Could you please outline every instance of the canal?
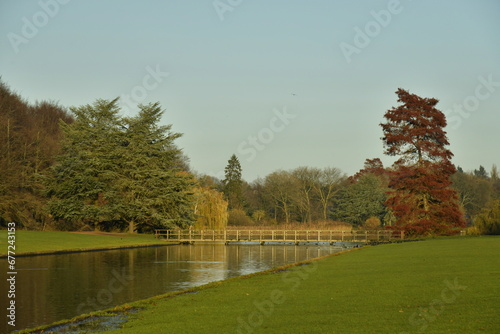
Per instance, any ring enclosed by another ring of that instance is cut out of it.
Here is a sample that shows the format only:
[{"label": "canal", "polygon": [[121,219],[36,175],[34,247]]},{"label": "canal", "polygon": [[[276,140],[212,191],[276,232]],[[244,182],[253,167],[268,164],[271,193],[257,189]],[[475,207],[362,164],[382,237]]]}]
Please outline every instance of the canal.
[{"label": "canal", "polygon": [[[198,244],[194,245],[177,245],[66,254],[20,257],[16,259],[17,272],[16,283],[16,330],[34,327],[73,317],[77,315],[103,309],[173,291],[177,291],[211,282],[261,271],[282,265],[301,261],[341,251],[342,248],[326,245],[251,245]],[[13,329],[3,321],[1,331],[6,333]],[[0,304],[3,310],[7,309],[6,298],[1,298]],[[3,268],[7,268],[7,259],[0,259]]]}]

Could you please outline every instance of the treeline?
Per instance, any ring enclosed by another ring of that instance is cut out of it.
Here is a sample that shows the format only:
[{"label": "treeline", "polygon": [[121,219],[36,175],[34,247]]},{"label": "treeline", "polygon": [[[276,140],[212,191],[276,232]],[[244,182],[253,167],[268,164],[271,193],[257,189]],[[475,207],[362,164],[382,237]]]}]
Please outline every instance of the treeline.
[{"label": "treeline", "polygon": [[174,141],[182,135],[171,131],[171,125],[160,126],[162,111],[159,104],[139,105],[137,116],[121,117],[117,100],[97,100],[93,104],[65,109],[53,103],[43,102],[31,105],[9,90],[4,84],[0,84],[0,224],[4,226],[13,220],[20,228],[70,230],[94,229],[110,231],[148,232],[156,228],[224,228],[228,225],[239,226],[258,226],[283,224],[324,225],[342,223],[361,228],[389,228],[406,230],[409,234],[452,234],[468,225],[476,233],[500,233],[500,183],[496,165],[488,173],[483,166],[472,172],[457,171],[450,161],[452,154],[445,148],[447,141],[443,128],[446,124],[443,114],[434,107],[438,100],[421,98],[398,89],[399,100],[403,105],[388,111],[383,128],[386,154],[401,157],[392,167],[384,167],[379,159],[367,159],[363,168],[356,175],[348,176],[335,167],[322,168],[302,167],[287,171],[279,170],[250,183],[243,181],[243,171],[237,157],[233,154],[227,163],[223,181],[190,171],[187,158]]},{"label": "treeline", "polygon": [[[348,177],[337,168],[331,167],[326,168],[301,167],[288,171],[281,170],[274,172],[263,178],[243,186],[244,200],[238,207],[230,207],[229,225],[272,224],[299,222],[309,224],[320,222],[326,223],[334,221],[348,223],[358,227],[363,226],[369,218],[376,218],[380,226],[386,217],[385,201],[386,181],[383,176],[372,174],[364,175],[357,180]],[[251,220],[243,218],[241,207]],[[220,188],[224,191],[224,187]]]},{"label": "treeline", "polygon": [[453,187],[458,191],[460,203],[465,213],[468,224],[472,233],[487,234],[500,234],[500,177],[497,166],[493,165],[489,174],[483,166],[472,171],[464,172],[462,168],[458,167],[458,171],[452,177]]},{"label": "treeline", "polygon": [[[245,226],[273,225],[289,223],[310,224],[320,222],[344,222],[360,228],[370,228],[395,226],[396,218],[387,204],[391,192],[390,177],[393,168],[385,168],[379,159],[366,159],[363,169],[354,175],[349,177],[336,168],[331,167],[323,169],[307,167],[301,167],[287,171],[276,171],[262,179],[258,179],[250,183],[241,180],[239,190],[230,179],[218,180],[205,176],[201,179],[211,179],[210,183],[212,187],[223,193],[229,204],[228,225]],[[459,203],[468,227],[475,226],[474,222],[495,206],[500,199],[500,179],[495,165],[493,165],[489,174],[482,165],[477,170],[465,172],[459,166],[457,172],[451,176],[452,188],[458,192]],[[233,156],[228,163],[229,167],[236,157]]]},{"label": "treeline", "polygon": [[43,178],[50,167],[54,165],[56,156],[60,153],[62,133],[59,126],[60,121],[70,124],[73,120],[72,116],[61,107],[54,103],[42,102],[31,105],[16,94],[12,93],[6,85],[0,81],[0,222],[4,226],[9,221],[19,222],[22,226],[32,229],[42,229],[48,224],[53,222],[49,214],[46,210],[47,198],[44,193]]}]

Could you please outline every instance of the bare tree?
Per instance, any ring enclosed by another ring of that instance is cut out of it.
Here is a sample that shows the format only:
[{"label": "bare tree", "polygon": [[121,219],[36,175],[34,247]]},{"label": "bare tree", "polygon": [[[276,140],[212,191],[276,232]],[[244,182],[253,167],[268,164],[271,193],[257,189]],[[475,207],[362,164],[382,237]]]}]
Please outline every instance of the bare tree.
[{"label": "bare tree", "polygon": [[337,168],[331,167],[327,167],[322,170],[317,176],[317,178],[314,183],[314,191],[318,197],[320,201],[322,208],[322,217],[325,221],[328,216],[328,207],[330,204],[332,199],[335,195],[340,189],[341,184],[346,180],[346,176]]},{"label": "bare tree", "polygon": [[313,218],[313,199],[314,195],[315,183],[319,179],[321,174],[321,170],[317,168],[305,167],[300,167],[292,171],[292,175],[297,179],[299,187],[299,191],[300,195],[298,199],[298,204],[301,214],[303,222],[312,222]]},{"label": "bare tree", "polygon": [[286,223],[290,223],[292,215],[292,211],[297,202],[299,185],[297,180],[290,172],[284,171],[276,171],[266,177],[264,185],[267,194],[273,202],[275,207],[276,208],[282,211]]}]

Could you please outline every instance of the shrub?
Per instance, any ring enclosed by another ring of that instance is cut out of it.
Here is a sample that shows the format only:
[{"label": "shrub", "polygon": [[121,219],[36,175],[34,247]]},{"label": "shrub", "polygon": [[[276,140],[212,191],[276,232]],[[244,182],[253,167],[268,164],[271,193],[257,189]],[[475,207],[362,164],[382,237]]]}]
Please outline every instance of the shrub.
[{"label": "shrub", "polygon": [[363,227],[368,230],[373,230],[378,228],[381,226],[381,222],[379,218],[373,216],[369,218],[364,222]]},{"label": "shrub", "polygon": [[262,220],[266,218],[266,212],[263,210],[257,210],[253,212],[252,216],[253,220],[257,222],[261,222]]},{"label": "shrub", "polygon": [[489,202],[487,207],[482,210],[474,219],[475,226],[479,232],[479,233],[489,235],[500,235],[500,200],[497,200]]},{"label": "shrub", "polygon": [[228,225],[235,226],[249,226],[254,225],[254,223],[252,219],[246,215],[245,211],[240,209],[234,209],[230,211],[229,212]]}]

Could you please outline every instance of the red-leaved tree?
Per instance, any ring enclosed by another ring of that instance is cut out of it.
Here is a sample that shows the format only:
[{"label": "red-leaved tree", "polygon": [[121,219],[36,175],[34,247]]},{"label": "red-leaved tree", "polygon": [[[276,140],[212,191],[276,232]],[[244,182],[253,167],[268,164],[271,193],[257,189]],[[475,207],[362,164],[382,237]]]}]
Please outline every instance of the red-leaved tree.
[{"label": "red-leaved tree", "polygon": [[364,164],[364,168],[362,169],[354,175],[349,177],[348,180],[349,182],[354,183],[358,181],[360,177],[361,177],[366,174],[372,174],[381,177],[386,175],[386,170],[383,165],[382,161],[378,158],[373,158],[375,159],[366,159]]},{"label": "red-leaved tree", "polygon": [[442,235],[453,234],[457,227],[465,227],[465,222],[463,212],[459,206],[457,192],[450,187],[451,183],[450,177],[456,172],[455,166],[450,161],[453,155],[447,147],[449,143],[444,130],[446,123],[445,115],[435,107],[439,100],[432,98],[422,98],[401,88],[397,90],[399,106],[388,110],[384,116],[387,121],[379,125],[383,128],[384,138],[385,154],[400,157],[394,164],[392,169],[389,173],[391,190],[386,204],[397,218],[396,227],[405,231],[410,235]]}]

